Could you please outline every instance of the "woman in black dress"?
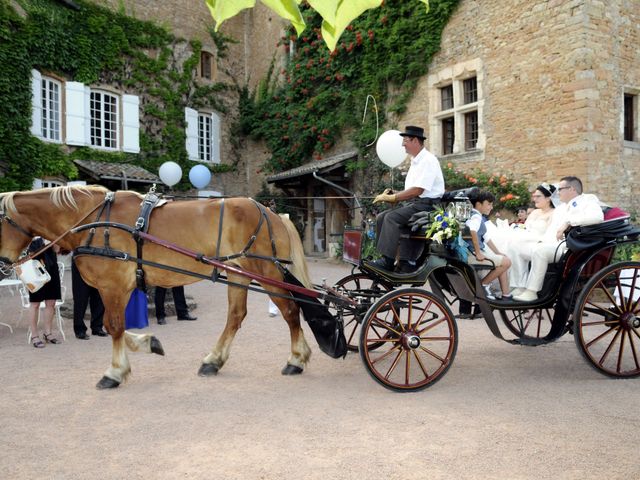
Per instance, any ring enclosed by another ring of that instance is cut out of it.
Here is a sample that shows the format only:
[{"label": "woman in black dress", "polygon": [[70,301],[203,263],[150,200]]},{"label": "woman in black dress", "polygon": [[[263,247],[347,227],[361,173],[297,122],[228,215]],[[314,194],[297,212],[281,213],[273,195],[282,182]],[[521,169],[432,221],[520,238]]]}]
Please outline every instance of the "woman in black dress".
[{"label": "woman in black dress", "polygon": [[[51,278],[42,288],[33,293],[29,292],[30,307],[28,312],[32,335],[32,343],[35,348],[44,348],[45,342],[55,344],[61,343],[52,333],[52,327],[56,300],[61,298],[61,291],[60,278],[57,260],[57,254],[59,247],[56,245],[34,258],[42,261]],[[40,237],[35,237],[32,241],[28,248],[28,252],[31,253],[38,251],[45,245],[44,240]],[[44,331],[42,335],[44,342],[40,337],[38,333],[38,316],[40,308],[40,302],[45,301],[45,306],[43,310],[43,317]]]}]

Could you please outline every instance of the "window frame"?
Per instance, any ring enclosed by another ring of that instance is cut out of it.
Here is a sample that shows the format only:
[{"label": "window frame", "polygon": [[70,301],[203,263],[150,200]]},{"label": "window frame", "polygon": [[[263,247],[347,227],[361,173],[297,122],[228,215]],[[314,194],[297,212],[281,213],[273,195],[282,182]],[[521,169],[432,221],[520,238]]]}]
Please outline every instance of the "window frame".
[{"label": "window frame", "polygon": [[[427,77],[428,111],[429,126],[428,147],[435,155],[482,155],[486,144],[486,138],[483,125],[483,110],[484,106],[483,85],[483,69],[480,59],[474,59],[443,68]],[[448,89],[453,92],[452,102],[443,101],[443,93]],[[452,118],[454,135],[452,148],[450,136]]]},{"label": "window frame", "polygon": [[220,147],[222,130],[221,125],[221,116],[216,112],[204,110],[196,110],[189,107],[185,107],[186,139],[185,146],[189,160],[210,164],[221,164],[221,151]]},{"label": "window frame", "polygon": [[[62,94],[63,90],[61,81],[47,75],[41,75],[41,119],[40,138],[44,141],[55,143],[62,143]],[[55,86],[57,89],[57,99],[52,106],[53,99],[47,93],[51,92],[50,86]],[[57,129],[51,129],[51,123],[57,124]],[[57,134],[57,139],[51,136],[52,131]]]},{"label": "window frame", "polygon": [[[54,74],[42,73],[36,69],[31,69],[31,89],[32,93],[31,106],[31,134],[42,141],[66,145],[72,147],[90,147],[98,150],[119,151],[130,153],[140,153],[140,96],[120,91],[108,85],[93,88],[83,83],[65,79]],[[101,95],[100,135],[101,145],[95,143],[97,135],[90,130],[95,122],[92,110],[92,95]],[[106,116],[104,98],[109,97],[114,98],[112,116],[109,120],[111,134],[107,139],[103,127]],[[57,99],[50,95],[52,85],[57,89]],[[52,138],[51,131],[57,132],[58,138]],[[57,129],[51,130],[51,119]],[[57,110],[51,105],[54,100]],[[106,147],[104,139],[109,140]]]},{"label": "window frame", "polygon": [[213,163],[213,120],[210,113],[198,112],[198,158],[200,162],[207,163]]},{"label": "window frame", "polygon": [[[90,123],[89,130],[89,147],[100,150],[117,151],[121,150],[121,120],[122,100],[121,95],[108,90],[91,88],[90,91],[89,116],[88,120]],[[106,115],[113,112],[106,112],[104,108],[106,104],[105,97],[109,97],[114,100],[108,104],[113,105],[115,109],[115,118],[106,119]],[[93,96],[100,96],[99,104],[102,109],[96,110],[93,106],[97,103]],[[115,146],[106,146],[104,140],[115,143]],[[98,119],[94,118],[94,111],[99,111],[100,114]],[[107,129],[105,126],[106,123],[115,127],[114,129]],[[98,130],[101,132],[99,136],[94,134],[94,130]],[[113,133],[109,137],[105,136],[106,131]],[[94,142],[98,139],[102,142],[99,145]],[[100,126],[95,126],[98,121]]]},{"label": "window frame", "polygon": [[213,61],[214,57],[212,53],[203,49],[200,54],[199,77],[202,79],[212,81],[214,74]]},{"label": "window frame", "polygon": [[[625,88],[623,92],[621,115],[621,135],[624,144],[636,146],[640,144],[640,89]],[[629,99],[630,107],[628,110],[627,99]]]}]

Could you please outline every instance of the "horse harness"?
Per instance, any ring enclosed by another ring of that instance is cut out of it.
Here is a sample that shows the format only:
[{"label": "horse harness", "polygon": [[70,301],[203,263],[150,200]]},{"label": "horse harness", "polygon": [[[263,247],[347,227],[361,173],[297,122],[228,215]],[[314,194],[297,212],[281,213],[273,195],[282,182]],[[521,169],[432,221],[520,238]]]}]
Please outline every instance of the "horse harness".
[{"label": "horse harness", "polygon": [[[207,263],[205,255],[201,253],[191,254],[180,248],[170,243],[147,234],[150,222],[150,216],[154,208],[164,205],[167,201],[159,197],[153,188],[145,196],[141,204],[140,212],[136,221],[134,227],[110,222],[111,207],[115,200],[115,192],[108,192],[99,210],[94,222],[75,228],[74,233],[89,229],[89,234],[84,245],[77,247],[74,251],[74,255],[94,255],[128,261],[135,261],[137,266],[136,271],[136,285],[138,289],[146,291],[145,273],[143,269],[144,265],[156,267],[193,276],[195,272],[189,272],[181,269],[160,264],[143,258],[143,246],[146,240],[190,256],[203,263]],[[218,240],[216,246],[216,254],[213,259],[222,262],[243,257],[260,259],[273,262],[284,275],[285,270],[282,264],[292,264],[290,260],[278,258],[271,221],[264,206],[253,200],[260,214],[258,224],[243,249],[238,253],[224,256],[220,256],[220,245],[223,231],[224,209],[224,199],[221,199],[220,218],[218,229]],[[121,229],[130,232],[136,243],[136,257],[132,256],[128,253],[112,249],[109,242],[110,234],[109,227]],[[249,251],[255,242],[264,224],[266,224],[271,245],[272,257],[256,254]],[[104,247],[92,246],[96,228],[104,227]],[[218,267],[214,265],[214,270],[211,276],[200,276],[215,282],[221,277]],[[100,220],[104,214],[104,221]]]}]

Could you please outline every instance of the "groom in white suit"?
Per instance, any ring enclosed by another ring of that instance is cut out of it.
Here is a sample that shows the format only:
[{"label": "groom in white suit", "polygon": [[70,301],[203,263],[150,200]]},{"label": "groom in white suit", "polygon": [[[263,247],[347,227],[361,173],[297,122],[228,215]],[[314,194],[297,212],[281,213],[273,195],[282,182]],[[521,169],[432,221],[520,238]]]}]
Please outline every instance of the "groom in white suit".
[{"label": "groom in white suit", "polygon": [[533,252],[531,262],[531,267],[527,281],[527,286],[525,292],[515,292],[514,301],[529,302],[537,300],[537,292],[541,290],[548,265],[561,257],[566,250],[566,244],[561,242],[567,229],[574,226],[590,225],[602,222],[604,218],[602,209],[598,198],[591,194],[583,194],[583,187],[580,179],[573,176],[562,177],[557,191],[562,204],[556,207],[551,223],[558,228],[551,228],[547,230],[552,236],[555,232],[555,238],[545,238]]}]

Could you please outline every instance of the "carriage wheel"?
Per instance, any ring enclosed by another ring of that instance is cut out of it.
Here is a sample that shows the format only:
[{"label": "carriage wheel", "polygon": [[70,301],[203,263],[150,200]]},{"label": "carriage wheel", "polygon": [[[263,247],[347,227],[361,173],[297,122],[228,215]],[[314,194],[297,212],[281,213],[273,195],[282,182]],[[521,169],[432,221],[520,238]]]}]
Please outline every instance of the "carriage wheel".
[{"label": "carriage wheel", "polygon": [[640,262],[623,262],[608,266],[592,277],[582,290],[574,311],[574,337],[579,350],[590,364],[597,370],[606,375],[619,378],[640,376]]},{"label": "carriage wheel", "polygon": [[521,339],[539,339],[543,338],[550,332],[554,313],[552,309],[548,308],[538,308],[536,309],[528,309],[500,310],[500,316],[507,329],[517,337]]},{"label": "carriage wheel", "polygon": [[365,314],[372,304],[385,293],[389,291],[389,287],[371,278],[366,273],[357,273],[343,278],[336,283],[333,288],[343,295],[355,300],[361,307],[354,311],[343,309],[332,304],[328,305],[332,314],[336,317],[339,309],[342,315],[344,326],[344,331],[347,342],[347,346],[350,351],[357,352],[360,335],[360,325]]},{"label": "carriage wheel", "polygon": [[361,327],[360,342],[360,355],[369,374],[379,383],[388,389],[406,392],[424,389],[439,380],[447,371],[453,362],[457,348],[458,337],[456,324],[452,312],[443,301],[430,292],[416,288],[404,288],[387,293],[370,308],[365,317]]}]

